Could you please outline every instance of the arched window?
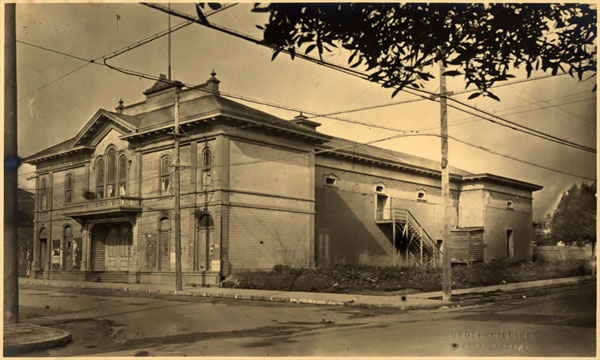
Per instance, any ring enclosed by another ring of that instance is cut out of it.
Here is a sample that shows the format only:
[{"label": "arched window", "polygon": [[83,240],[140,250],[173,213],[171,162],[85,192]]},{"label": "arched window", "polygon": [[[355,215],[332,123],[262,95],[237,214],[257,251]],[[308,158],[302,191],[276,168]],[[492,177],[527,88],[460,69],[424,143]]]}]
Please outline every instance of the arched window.
[{"label": "arched window", "polygon": [[118,177],[119,195],[126,195],[127,173],[127,159],[126,157],[123,153],[119,158],[118,173]]},{"label": "arched window", "polygon": [[170,191],[170,155],[163,155],[160,160],[160,194],[167,193]]},{"label": "arched window", "polygon": [[111,148],[107,153],[107,170],[106,193],[106,197],[114,197],[116,192],[117,168],[116,156],[116,152],[114,148]]},{"label": "arched window", "polygon": [[210,186],[211,182],[212,172],[212,154],[209,148],[205,148],[202,153],[202,189],[206,189]]},{"label": "arched window", "polygon": [[73,190],[74,186],[73,179],[73,173],[69,173],[65,175],[65,203],[72,203],[73,199]]},{"label": "arched window", "polygon": [[104,198],[104,174],[105,170],[104,161],[103,159],[99,159],[96,165],[96,184],[97,190],[96,194],[98,199]]},{"label": "arched window", "polygon": [[40,182],[40,210],[46,210],[48,205],[47,201],[48,201],[47,197],[48,191],[47,186],[47,182],[45,178],[41,178],[43,179]]}]

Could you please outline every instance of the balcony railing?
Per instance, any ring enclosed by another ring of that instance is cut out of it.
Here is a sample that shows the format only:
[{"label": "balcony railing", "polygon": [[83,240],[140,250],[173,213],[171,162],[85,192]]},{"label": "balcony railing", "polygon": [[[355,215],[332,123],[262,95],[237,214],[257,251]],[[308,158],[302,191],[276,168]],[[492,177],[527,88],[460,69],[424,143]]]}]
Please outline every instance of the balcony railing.
[{"label": "balcony railing", "polygon": [[99,214],[121,212],[141,212],[142,208],[141,199],[135,197],[125,196],[121,196],[117,197],[98,199],[75,203],[65,205],[65,215],[70,216],[78,216]]}]

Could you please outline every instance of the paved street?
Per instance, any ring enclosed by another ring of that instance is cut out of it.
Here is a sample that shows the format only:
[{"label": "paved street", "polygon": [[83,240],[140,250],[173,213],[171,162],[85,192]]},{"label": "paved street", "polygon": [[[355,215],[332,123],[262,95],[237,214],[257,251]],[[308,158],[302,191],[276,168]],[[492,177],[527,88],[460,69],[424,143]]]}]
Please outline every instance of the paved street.
[{"label": "paved street", "polygon": [[210,355],[263,356],[484,356],[595,356],[595,330],[596,284],[585,284],[578,287],[554,291],[548,295],[479,306],[447,309],[407,311],[240,301],[208,298],[132,297],[113,292],[67,289],[24,288],[20,290],[21,321],[64,329],[72,332],[72,343],[64,347],[32,353],[27,356],[70,356],[85,355],[118,356],[146,355],[153,356],[206,356]]}]

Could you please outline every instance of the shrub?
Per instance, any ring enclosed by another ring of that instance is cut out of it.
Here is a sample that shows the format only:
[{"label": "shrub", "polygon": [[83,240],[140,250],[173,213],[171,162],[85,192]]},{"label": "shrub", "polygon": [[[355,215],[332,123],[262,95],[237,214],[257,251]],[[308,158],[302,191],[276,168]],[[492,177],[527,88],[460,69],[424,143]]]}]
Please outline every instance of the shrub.
[{"label": "shrub", "polygon": [[[345,264],[330,264],[311,269],[305,268],[298,268],[282,265],[275,266],[272,271],[261,271],[241,273],[227,279],[221,286],[228,287],[271,290],[352,293],[358,293],[368,291],[392,291],[412,289],[425,292],[441,290],[442,269],[423,266],[405,266],[399,267]],[[465,288],[524,281],[591,274],[591,269],[587,261],[583,260],[572,261],[535,263],[523,260],[504,260],[487,263],[476,263],[469,266],[454,266],[452,272],[453,288]]]}]

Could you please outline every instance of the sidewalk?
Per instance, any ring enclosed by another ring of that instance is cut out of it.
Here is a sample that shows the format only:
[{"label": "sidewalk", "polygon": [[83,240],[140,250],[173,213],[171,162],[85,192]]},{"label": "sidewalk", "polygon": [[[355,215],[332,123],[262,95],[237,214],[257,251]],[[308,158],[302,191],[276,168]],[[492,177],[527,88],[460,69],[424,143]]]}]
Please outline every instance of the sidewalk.
[{"label": "sidewalk", "polygon": [[[460,302],[446,302],[441,299],[442,291],[435,292],[400,295],[369,295],[326,293],[294,292],[267,290],[222,288],[194,288],[188,287],[180,291],[175,291],[172,285],[152,284],[130,284],[85,282],[20,278],[19,285],[61,287],[65,288],[104,289],[141,293],[172,294],[180,296],[207,297],[262,301],[326,305],[390,308],[405,310],[435,308],[460,304]],[[576,284],[583,281],[593,279],[593,276],[580,276],[577,277],[542,280],[517,283],[504,284],[466,289],[453,290],[453,295],[460,295],[472,293],[479,293],[522,290],[527,289],[533,290],[549,286],[554,286]]]},{"label": "sidewalk", "polygon": [[[181,291],[175,291],[171,285],[104,283],[19,278],[19,286],[45,286],[59,288],[103,289],[135,293],[179,296],[204,297],[306,304],[387,308],[394,308],[402,310],[423,309],[429,309],[462,305],[471,305],[479,303],[481,299],[470,299],[448,302],[442,301],[442,291],[402,295],[368,295],[325,293],[293,292],[249,289],[215,288],[187,288]],[[4,355],[14,355],[36,349],[48,348],[63,345],[69,342],[72,334],[64,331],[31,324],[4,325]],[[488,293],[492,295],[485,298],[488,301],[512,299],[510,294],[496,294],[500,292],[522,291],[514,297],[521,297],[523,289],[531,294],[540,294],[545,292],[547,287],[572,285],[588,280],[594,279],[593,275],[576,277],[533,281],[489,286],[474,288],[453,290],[453,295],[478,294]]]},{"label": "sidewalk", "polygon": [[22,353],[34,350],[38,350],[60,346],[68,343],[71,339],[71,334],[65,331],[32,324],[22,323],[16,324],[5,324],[3,328],[4,351],[3,356],[17,356]]}]

